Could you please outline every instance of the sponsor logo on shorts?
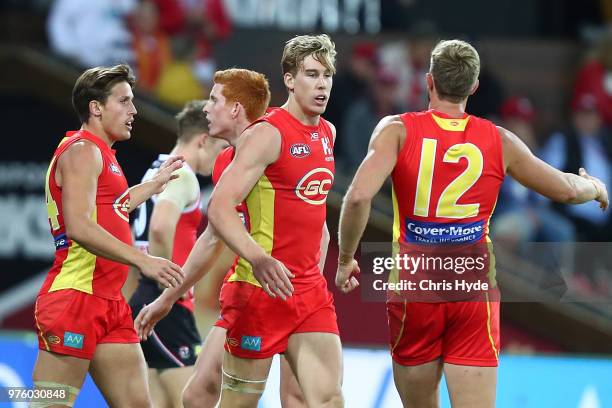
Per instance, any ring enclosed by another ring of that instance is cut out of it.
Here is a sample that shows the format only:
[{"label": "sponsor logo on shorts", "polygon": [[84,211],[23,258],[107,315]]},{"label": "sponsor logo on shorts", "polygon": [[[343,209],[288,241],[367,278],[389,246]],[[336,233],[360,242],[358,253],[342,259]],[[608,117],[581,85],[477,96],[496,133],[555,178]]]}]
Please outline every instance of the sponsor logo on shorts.
[{"label": "sponsor logo on shorts", "polygon": [[255,336],[242,336],[241,341],[241,348],[245,350],[257,351],[258,353],[261,349],[261,337]]},{"label": "sponsor logo on shorts", "polygon": [[293,144],[290,148],[290,153],[292,157],[297,158],[303,158],[309,156],[311,152],[310,148],[308,145],[301,143],[297,143],[299,144]]},{"label": "sponsor logo on shorts", "polygon": [[79,349],[83,349],[84,337],[84,335],[80,334],[78,334],[66,331],[64,334],[63,344],[64,346]]},{"label": "sponsor logo on shorts", "polygon": [[406,234],[406,242],[430,244],[431,243],[472,243],[477,242],[483,238],[485,230],[485,220],[468,223],[448,223],[420,222],[406,218],[405,222]]},{"label": "sponsor logo on shorts", "polygon": [[325,203],[329,192],[333,183],[333,179],[334,175],[332,171],[326,168],[315,168],[304,175],[298,183],[295,189],[295,192],[298,197],[309,204],[320,205]]},{"label": "sponsor logo on shorts", "polygon": [[180,346],[178,350],[179,357],[183,360],[186,360],[190,358],[191,354],[190,348],[187,346]]},{"label": "sponsor logo on shorts", "polygon": [[60,344],[61,340],[58,336],[54,335],[50,335],[46,337],[48,338],[47,339],[48,343],[53,344],[55,345]]},{"label": "sponsor logo on shorts", "polygon": [[237,339],[229,337],[228,337],[226,341],[230,347],[237,347],[239,343]]}]

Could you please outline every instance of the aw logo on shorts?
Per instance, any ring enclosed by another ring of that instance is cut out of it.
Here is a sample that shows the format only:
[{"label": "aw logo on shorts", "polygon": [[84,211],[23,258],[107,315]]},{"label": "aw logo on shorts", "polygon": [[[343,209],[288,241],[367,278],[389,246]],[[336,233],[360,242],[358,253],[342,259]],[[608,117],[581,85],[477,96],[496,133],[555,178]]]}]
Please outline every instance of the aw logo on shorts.
[{"label": "aw logo on shorts", "polygon": [[79,349],[83,349],[84,337],[84,335],[74,333],[66,331],[64,334],[63,344],[64,346]]},{"label": "aw logo on shorts", "polygon": [[296,143],[298,144],[293,144],[290,148],[290,153],[292,157],[297,158],[303,158],[309,156],[311,152],[310,148],[308,145],[301,143]]},{"label": "aw logo on shorts", "polygon": [[249,336],[242,336],[241,341],[241,348],[245,350],[257,351],[258,353],[261,349],[261,337]]},{"label": "aw logo on shorts", "polygon": [[113,204],[113,208],[116,214],[118,214],[120,218],[129,223],[129,211],[130,205],[129,188],[115,200]]},{"label": "aw logo on shorts", "polygon": [[334,175],[332,171],[326,168],[316,168],[305,174],[298,183],[295,189],[295,192],[298,197],[309,204],[320,205],[325,203],[333,182]]}]

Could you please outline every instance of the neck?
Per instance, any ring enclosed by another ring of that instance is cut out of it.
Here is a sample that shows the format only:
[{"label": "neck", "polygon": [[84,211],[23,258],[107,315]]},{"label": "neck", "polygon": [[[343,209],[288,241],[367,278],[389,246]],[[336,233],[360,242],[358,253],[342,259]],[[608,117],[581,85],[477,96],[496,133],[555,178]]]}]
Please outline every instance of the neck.
[{"label": "neck", "polygon": [[286,110],[299,121],[303,124],[309,126],[316,126],[319,124],[320,116],[319,114],[313,115],[306,113],[303,109],[297,102],[291,92],[287,101],[281,108]]},{"label": "neck", "polygon": [[451,117],[455,118],[459,118],[465,116],[465,109],[467,102],[467,98],[458,103],[454,103],[449,101],[440,99],[435,93],[430,92],[430,99],[429,108],[445,114]]},{"label": "neck", "polygon": [[81,129],[86,131],[94,135],[100,139],[111,148],[115,141],[111,139],[110,135],[107,134],[99,123],[95,122],[95,118],[91,118],[88,123],[82,124]]},{"label": "neck", "polygon": [[229,144],[235,147],[241,135],[251,123],[252,122],[245,118],[244,119],[238,118],[236,122],[236,125],[233,134],[226,139]]},{"label": "neck", "polygon": [[182,144],[184,143],[178,143],[169,154],[172,156],[179,155],[183,156],[186,164],[197,173],[199,169],[197,165],[198,161],[196,155],[197,150],[197,146],[190,146],[190,143]]}]

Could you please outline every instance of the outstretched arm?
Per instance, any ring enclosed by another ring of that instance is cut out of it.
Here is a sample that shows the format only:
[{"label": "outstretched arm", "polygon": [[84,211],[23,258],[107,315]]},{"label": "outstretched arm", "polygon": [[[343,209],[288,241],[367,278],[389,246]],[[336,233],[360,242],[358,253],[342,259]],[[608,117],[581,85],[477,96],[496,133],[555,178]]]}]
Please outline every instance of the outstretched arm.
[{"label": "outstretched arm", "polygon": [[515,134],[501,127],[497,127],[502,139],[504,160],[507,173],[523,185],[557,202],[568,204],[578,204],[594,200],[599,202],[603,211],[608,208],[608,195],[606,187],[600,180],[590,175],[583,169],[579,169],[579,174],[565,173],[549,165],[534,155],[524,143]]},{"label": "outstretched arm", "polygon": [[94,221],[92,217],[96,204],[97,180],[102,168],[102,157],[100,151],[93,143],[86,141],[79,141],[70,146],[58,159],[56,173],[61,182],[62,192],[62,208],[67,236],[93,254],[122,263],[138,267],[146,275],[151,277],[167,287],[179,284],[182,280],[182,271],[179,266],[165,259],[148,256],[142,253],[135,248],[119,240]]},{"label": "outstretched arm", "polygon": [[[188,258],[183,267],[185,275],[184,281],[180,286],[166,289],[156,300],[142,309],[135,320],[135,327],[141,339],[146,340],[148,336],[155,324],[169,313],[174,303],[180,298],[193,286],[213,267],[224,251],[231,251],[215,234],[213,227],[209,224],[206,229],[200,236],[191,251]],[[224,270],[228,270],[231,266],[229,263]]]},{"label": "outstretched arm", "polygon": [[405,128],[399,116],[389,116],[382,119],[374,130],[367,155],[358,169],[354,178],[344,198],[341,211],[339,230],[339,246],[340,250],[336,278],[336,286],[345,293],[354,289],[358,284],[356,278],[350,275],[359,273],[359,268],[354,258],[355,253],[366,226],[371,208],[371,201],[393,170],[405,135]]},{"label": "outstretched arm", "polygon": [[155,194],[161,193],[165,188],[169,181],[176,179],[179,176],[172,173],[182,167],[184,159],[182,156],[172,156],[164,162],[157,173],[152,179],[131,187],[129,190],[130,198],[130,205],[129,212],[137,208],[142,203]]}]

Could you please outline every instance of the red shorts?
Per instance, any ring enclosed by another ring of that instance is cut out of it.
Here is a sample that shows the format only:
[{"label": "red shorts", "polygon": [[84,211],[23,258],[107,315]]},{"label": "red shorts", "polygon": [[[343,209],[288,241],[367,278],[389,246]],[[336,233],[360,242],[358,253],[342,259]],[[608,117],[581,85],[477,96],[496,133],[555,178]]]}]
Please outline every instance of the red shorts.
[{"label": "red shorts", "polygon": [[260,287],[244,282],[226,282],[221,292],[221,318],[215,325],[227,329],[225,349],[236,357],[258,359],[271,357],[286,350],[290,335],[297,333],[319,332],[339,334],[333,298],[327,287],[326,281],[322,278],[316,286],[300,294],[294,294],[285,301],[279,298],[271,298]]},{"label": "red shorts", "polygon": [[500,346],[499,325],[499,302],[467,302],[427,303],[389,302],[387,306],[388,319],[390,331],[390,347],[393,360],[400,365],[409,366],[424,364],[441,357],[443,362],[459,365],[490,367],[497,367]]},{"label": "red shorts", "polygon": [[110,300],[71,289],[67,289],[43,294],[37,297],[35,311],[35,316],[40,350],[92,360],[97,345],[101,343],[139,343],[139,339],[133,325],[131,310],[125,300]]}]

